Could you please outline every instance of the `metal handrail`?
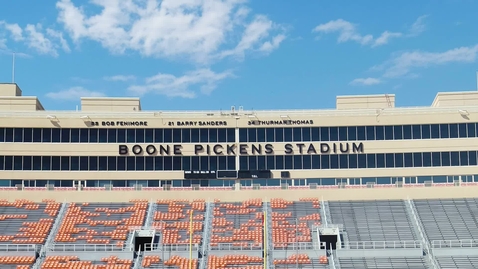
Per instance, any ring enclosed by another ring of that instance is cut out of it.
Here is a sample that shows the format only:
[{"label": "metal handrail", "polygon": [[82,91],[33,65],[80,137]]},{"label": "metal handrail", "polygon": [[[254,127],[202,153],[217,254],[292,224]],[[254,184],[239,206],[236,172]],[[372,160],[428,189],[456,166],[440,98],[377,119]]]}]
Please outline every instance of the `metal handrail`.
[{"label": "metal handrail", "polygon": [[87,252],[91,251],[100,252],[105,252],[128,251],[134,251],[133,247],[128,247],[125,249],[124,247],[115,245],[113,244],[61,244],[55,243],[57,244],[51,245],[46,247],[46,251],[53,251],[76,252]]},{"label": "metal handrail", "polygon": [[33,244],[0,244],[0,252],[30,252],[28,251],[35,252],[37,249],[37,245]]},{"label": "metal handrail", "polygon": [[414,203],[411,199],[407,199],[407,202],[409,206],[410,211],[412,214],[416,226],[418,230],[423,243],[423,245],[429,263],[436,269],[440,268],[437,263],[437,262],[434,257],[432,249],[430,245],[430,242],[425,232],[421,222],[418,218],[415,208]]},{"label": "metal handrail", "polygon": [[345,248],[350,249],[405,249],[422,248],[423,246],[422,242],[417,240],[412,240],[414,241],[360,241],[348,242],[344,244]]},{"label": "metal handrail", "polygon": [[478,240],[476,239],[462,239],[460,240],[433,240],[431,243],[432,248],[478,248]]}]

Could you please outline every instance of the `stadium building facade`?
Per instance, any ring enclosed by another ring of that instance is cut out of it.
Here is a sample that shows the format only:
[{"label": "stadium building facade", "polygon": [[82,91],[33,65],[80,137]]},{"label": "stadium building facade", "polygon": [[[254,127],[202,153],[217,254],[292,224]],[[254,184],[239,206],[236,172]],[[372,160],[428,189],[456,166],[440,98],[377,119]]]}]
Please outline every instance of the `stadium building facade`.
[{"label": "stadium building facade", "polygon": [[279,186],[286,183],[290,186],[325,185],[404,184],[478,182],[477,160],[478,148],[478,92],[460,92],[438,93],[430,107],[396,108],[394,95],[353,96],[338,96],[335,110],[304,110],[248,111],[236,106],[222,111],[171,112],[167,111],[142,111],[139,98],[81,98],[81,108],[74,111],[45,111],[37,97],[24,97],[17,84],[0,84],[0,186],[42,187],[46,185],[58,187],[72,187],[78,184],[88,187],[110,185],[114,187],[131,187],[139,185],[146,187],[189,187],[252,186],[256,184],[263,186]]}]

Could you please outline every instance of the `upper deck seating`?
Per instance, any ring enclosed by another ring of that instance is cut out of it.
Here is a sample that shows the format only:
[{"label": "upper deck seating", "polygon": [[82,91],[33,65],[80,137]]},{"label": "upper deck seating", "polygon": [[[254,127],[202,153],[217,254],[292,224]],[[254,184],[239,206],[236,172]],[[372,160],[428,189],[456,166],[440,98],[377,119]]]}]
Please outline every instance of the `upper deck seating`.
[{"label": "upper deck seating", "polygon": [[437,240],[449,240],[472,239],[478,239],[478,199],[454,199],[432,200],[414,200],[416,210],[423,225],[426,235],[430,241]]},{"label": "upper deck seating", "polygon": [[245,268],[250,269],[260,269],[264,268],[264,262],[262,257],[245,255],[227,255],[220,257],[212,255],[209,255],[208,260],[208,269],[222,269],[226,268],[230,269],[235,268],[241,269]]},{"label": "upper deck seating", "polygon": [[[339,258],[340,266],[341,269],[426,269],[428,268],[424,258],[420,257],[396,257],[390,258]],[[453,269],[458,269],[457,267]]]},{"label": "upper deck seating", "polygon": [[153,226],[158,228],[163,233],[162,242],[164,244],[190,244],[190,237],[191,223],[190,218],[191,210],[193,215],[192,228],[193,233],[192,244],[200,244],[202,237],[205,208],[205,200],[194,200],[192,203],[187,200],[157,200],[157,210],[154,214],[154,221]]},{"label": "upper deck seating", "polygon": [[178,256],[171,256],[168,260],[164,261],[163,262],[159,256],[145,256],[143,259],[142,263],[142,267],[144,268],[159,269],[169,268],[173,269],[189,269],[191,264],[191,269],[197,269],[198,267],[198,260],[193,258],[192,262],[190,259]]},{"label": "upper deck seating", "polygon": [[71,203],[68,208],[57,234],[55,238],[56,243],[96,244],[115,244],[119,247],[123,245],[132,227],[142,226],[147,212],[148,202],[144,201],[131,201],[133,202],[120,204],[112,203],[97,203],[93,204],[85,203],[81,204]]},{"label": "upper deck seating", "polygon": [[414,231],[413,226],[407,214],[404,201],[399,200],[386,200],[382,201],[354,201],[328,202],[329,206],[332,224],[343,224],[348,236],[350,242],[379,241],[414,241],[418,238]]},{"label": "upper deck seating", "polygon": [[275,269],[280,269],[295,268],[296,265],[299,265],[298,269],[299,268],[307,269],[324,268],[324,269],[329,268],[328,263],[328,259],[325,255],[319,258],[311,258],[305,254],[295,254],[290,256],[286,259],[275,259],[274,261]]},{"label": "upper deck seating", "polygon": [[115,256],[106,257],[101,259],[97,261],[85,260],[81,260],[75,256],[47,256],[43,262],[40,268],[43,269],[58,269],[62,268],[67,269],[104,269],[108,268],[121,269],[130,269],[133,264],[133,260],[122,260]]},{"label": "upper deck seating", "polygon": [[33,256],[7,256],[5,257],[0,257],[0,268],[5,269],[28,269],[33,265],[35,261],[35,257]]},{"label": "upper deck seating", "polygon": [[53,201],[46,200],[42,203],[36,203],[26,200],[18,200],[14,202],[9,202],[5,200],[0,200],[0,229],[1,233],[0,238],[0,244],[44,244],[54,223],[56,217],[61,206],[61,204]]},{"label": "upper deck seating", "polygon": [[270,203],[272,210],[272,229],[274,247],[286,247],[297,242],[312,242],[311,231],[311,227],[314,225],[320,225],[321,218],[320,211],[320,204],[318,198],[304,198],[299,201],[287,201],[283,199],[272,199]]},{"label": "upper deck seating", "polygon": [[451,269],[470,268],[478,268],[478,256],[459,256],[451,257],[438,256],[440,257],[436,257],[437,262],[441,269]]},{"label": "upper deck seating", "polygon": [[263,205],[261,199],[254,199],[243,202],[225,203],[216,200],[213,214],[212,231],[212,236],[209,244],[213,247],[221,243],[228,243],[238,247],[261,247],[263,240]]}]

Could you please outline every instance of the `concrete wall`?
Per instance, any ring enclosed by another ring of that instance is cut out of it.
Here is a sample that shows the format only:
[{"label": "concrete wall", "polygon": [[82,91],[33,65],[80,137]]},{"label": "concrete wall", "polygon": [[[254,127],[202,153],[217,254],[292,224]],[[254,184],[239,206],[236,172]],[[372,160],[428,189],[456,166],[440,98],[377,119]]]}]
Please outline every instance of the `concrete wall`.
[{"label": "concrete wall", "polygon": [[141,110],[141,107],[139,98],[110,98],[106,97],[96,98],[81,98],[81,110],[85,112],[136,112]]},{"label": "concrete wall", "polygon": [[469,186],[467,187],[426,187],[378,189],[326,189],[304,190],[268,190],[264,189],[260,190],[220,191],[0,191],[0,198],[9,200],[24,199],[40,202],[44,199],[53,199],[58,201],[77,202],[127,202],[133,199],[187,199],[191,200],[196,199],[201,199],[210,200],[219,199],[226,202],[233,201],[242,201],[250,199],[259,198],[266,200],[274,198],[284,198],[288,200],[297,200],[301,198],[316,197],[329,201],[352,200],[377,200],[400,199],[434,199],[457,198],[474,198],[478,197],[478,186]]},{"label": "concrete wall", "polygon": [[392,95],[380,95],[358,96],[338,96],[336,99],[336,109],[374,109],[391,108],[395,107],[395,95],[391,94]]},{"label": "concrete wall", "polygon": [[[394,108],[394,95],[365,96],[352,96],[338,97],[339,102],[345,102],[341,109],[329,110],[238,111],[169,112],[165,111],[149,112],[140,111],[139,98],[82,98],[82,111],[30,111],[35,104],[35,100],[18,96],[20,91],[16,84],[0,84],[0,94],[2,90],[7,96],[0,100],[0,126],[5,127],[58,128],[98,128],[102,129],[117,128],[118,122],[127,121],[147,122],[146,126],[120,126],[120,128],[211,128],[286,127],[340,126],[396,125],[408,124],[461,123],[478,122],[478,107],[474,105],[469,107],[463,107],[459,105],[471,105],[462,100],[478,97],[476,93],[461,93],[441,94],[439,100],[447,100],[447,108],[440,107],[404,108]],[[319,170],[300,170],[290,171],[291,178],[352,178],[375,177],[395,177],[449,175],[471,175],[478,174],[478,168],[471,167],[441,167],[390,169],[341,169]],[[183,171],[126,171],[111,172],[93,171],[89,172],[77,171],[0,171],[0,179],[16,179],[20,180],[41,179],[107,180],[120,179],[183,179]],[[69,156],[119,156],[119,144],[93,143],[89,144],[71,143],[0,143],[0,150],[4,155]],[[453,139],[392,140],[380,141],[354,141],[363,144],[364,153],[420,152],[443,151],[478,150],[478,138],[459,138]],[[194,153],[194,144],[184,143],[181,151],[184,156],[206,155],[206,152]],[[285,143],[271,143],[274,148],[274,154],[285,155],[284,150]],[[377,112],[374,104],[388,104],[388,100],[393,105]],[[280,178],[280,170],[273,171],[273,178]],[[1,105],[9,100],[19,105]],[[288,124],[284,121],[299,121],[301,124]],[[251,144],[247,144],[248,155],[253,154],[251,150]],[[295,145],[293,154],[308,154],[299,152]],[[366,106],[358,105],[344,105],[349,104],[371,104]],[[316,148],[320,148],[320,143],[313,143]],[[254,143],[263,147],[266,143]],[[106,125],[107,121],[114,125]],[[237,137],[236,146],[240,142]],[[267,155],[264,151],[259,155]],[[236,163],[240,162],[237,155]],[[143,148],[148,144],[142,144]]]},{"label": "concrete wall", "polygon": [[[0,113],[0,126],[7,127],[83,128],[114,128],[118,126],[103,126],[103,122],[134,121],[147,122],[147,126],[142,128],[185,128],[177,123],[192,122],[193,126],[187,128],[207,128],[208,126],[199,126],[199,122],[220,122],[222,126],[212,126],[217,128],[230,127],[251,127],[250,123],[251,119],[243,114],[237,117],[216,115],[208,117],[205,112],[202,116],[199,112],[190,114],[146,113],[145,112],[104,114],[79,112],[44,112],[38,111],[34,113]],[[428,108],[417,110],[390,109],[379,115],[373,111],[369,111],[364,114],[360,110],[332,111],[332,115],[319,111],[290,115],[290,120],[301,120],[314,123],[309,124],[295,125],[279,124],[271,126],[260,125],[256,127],[329,126],[346,126],[447,123],[459,123],[478,122],[478,107],[468,109],[469,115],[465,117],[461,115],[457,109]],[[478,173],[477,167],[435,167],[431,168],[369,169],[291,170],[291,178],[349,178],[394,176],[471,175]],[[92,143],[88,144],[72,143],[0,143],[0,150],[4,155],[83,156],[119,156],[119,145],[114,143]],[[389,140],[381,141],[354,141],[363,144],[363,153],[419,152],[473,150],[478,150],[478,138],[458,138],[452,139]],[[106,172],[34,171],[0,171],[0,179],[75,179],[82,180],[93,179],[97,180],[106,179],[183,179],[183,171]],[[195,154],[193,143],[183,143],[181,151],[184,156],[207,155],[205,151]],[[274,120],[281,122],[280,111],[258,114],[257,118],[262,121]],[[274,148],[274,154],[285,155],[284,150],[285,143],[271,143]],[[273,171],[273,178],[280,178],[280,171]],[[295,141],[293,154],[300,154]],[[247,146],[248,155],[252,154],[250,142]],[[320,149],[320,143],[313,143],[316,149]],[[264,148],[265,143],[253,143]],[[91,126],[91,122],[97,122],[98,126]],[[121,128],[139,128],[135,127],[121,126]],[[267,155],[264,151],[260,155]],[[237,137],[236,147],[239,141]],[[145,148],[147,144],[141,144]],[[81,118],[85,116],[89,119]]]},{"label": "concrete wall", "polygon": [[432,104],[433,108],[434,107],[461,106],[478,105],[478,91],[473,91],[471,92],[441,92],[437,94]]}]

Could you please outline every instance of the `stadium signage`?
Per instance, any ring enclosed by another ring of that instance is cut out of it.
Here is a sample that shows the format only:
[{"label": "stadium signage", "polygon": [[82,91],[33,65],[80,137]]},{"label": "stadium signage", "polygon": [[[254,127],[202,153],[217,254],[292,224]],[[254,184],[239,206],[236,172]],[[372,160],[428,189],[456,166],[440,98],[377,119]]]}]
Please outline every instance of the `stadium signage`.
[{"label": "stadium signage", "polygon": [[[204,144],[186,145],[191,148],[192,154],[197,155],[272,155],[277,153],[275,148],[273,144]],[[364,153],[364,146],[362,142],[354,143],[320,143],[316,144],[310,143],[296,143],[294,144],[288,143],[283,146],[282,152],[279,153],[290,155],[296,154],[303,155],[326,154],[331,154]],[[184,145],[178,144],[165,144],[151,145],[119,145],[119,155],[141,155],[152,156],[156,155],[175,156],[179,156],[183,155],[183,151]]]},{"label": "stadium signage", "polygon": [[[148,121],[88,121],[87,124],[91,127],[148,127]],[[200,126],[198,127],[219,126],[228,126],[227,121],[179,121],[173,122],[175,121],[169,121],[167,125],[170,126],[189,127]]]},{"label": "stadium signage", "polygon": [[313,125],[315,121],[311,120],[250,120],[252,121],[248,121],[248,125],[259,126],[267,126],[286,125]]},{"label": "stadium signage", "polygon": [[146,121],[89,121],[88,124],[89,126],[96,127],[101,127],[99,126],[108,127],[112,127],[116,126],[123,127],[146,127],[148,126],[148,122]]},{"label": "stadium signage", "polygon": [[173,122],[175,121],[170,121],[169,123],[168,121],[168,126],[178,126],[182,127],[201,126],[227,126],[227,121],[181,121]]}]

